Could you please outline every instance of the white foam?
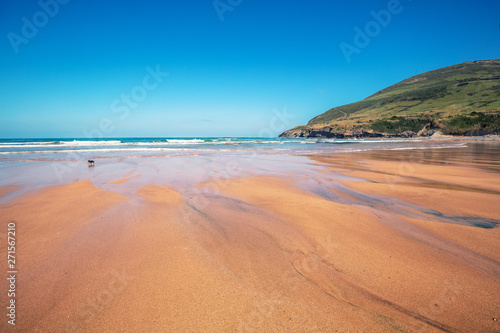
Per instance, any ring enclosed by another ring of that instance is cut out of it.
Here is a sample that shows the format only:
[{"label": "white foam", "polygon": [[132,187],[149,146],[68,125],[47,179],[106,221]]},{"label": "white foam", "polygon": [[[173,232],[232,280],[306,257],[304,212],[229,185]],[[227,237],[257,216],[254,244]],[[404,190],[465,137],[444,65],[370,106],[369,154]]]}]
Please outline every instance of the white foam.
[{"label": "white foam", "polygon": [[186,139],[188,140],[182,139],[167,139],[166,141],[167,143],[184,144],[194,144],[205,143],[205,140],[201,139]]},{"label": "white foam", "polygon": [[141,151],[172,151],[185,150],[185,148],[150,148],[144,147],[146,148],[104,148],[82,149],[71,149],[51,150],[29,151],[0,152],[0,154],[4,155],[15,154],[41,154],[64,153],[72,153],[95,152],[118,152]]},{"label": "white foam", "polygon": [[79,140],[76,140],[72,141],[63,141],[60,143],[66,146],[100,146],[115,145],[119,145],[124,144],[119,140],[113,140],[93,141],[88,141],[84,140],[80,141]]}]

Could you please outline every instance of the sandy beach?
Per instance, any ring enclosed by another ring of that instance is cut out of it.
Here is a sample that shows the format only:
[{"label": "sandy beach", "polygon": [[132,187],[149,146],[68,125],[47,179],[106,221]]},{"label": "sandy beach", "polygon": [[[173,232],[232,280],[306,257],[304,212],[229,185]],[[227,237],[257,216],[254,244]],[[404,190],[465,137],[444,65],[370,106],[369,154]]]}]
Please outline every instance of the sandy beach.
[{"label": "sandy beach", "polygon": [[[109,159],[91,168],[80,166],[61,184],[40,184],[32,189],[18,181],[0,187],[0,253],[7,253],[7,224],[16,223],[18,272],[15,328],[8,324],[4,314],[0,326],[2,332],[494,332],[500,331],[500,149],[499,143],[482,143],[465,148],[353,152],[310,156],[260,157],[191,156],[163,160],[159,158]],[[19,166],[27,176],[47,171],[42,164]],[[0,289],[4,300],[10,285],[2,278]]]}]

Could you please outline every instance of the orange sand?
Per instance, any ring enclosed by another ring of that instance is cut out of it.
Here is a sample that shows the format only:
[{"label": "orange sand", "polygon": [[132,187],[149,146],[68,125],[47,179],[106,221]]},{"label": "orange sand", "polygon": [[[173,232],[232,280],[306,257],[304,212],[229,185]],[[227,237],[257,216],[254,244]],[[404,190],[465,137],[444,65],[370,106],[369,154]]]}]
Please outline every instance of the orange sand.
[{"label": "orange sand", "polygon": [[9,194],[19,190],[21,189],[21,187],[13,185],[7,185],[9,186],[4,186],[0,187],[0,198],[1,198]]},{"label": "orange sand", "polygon": [[125,183],[129,181],[134,178],[138,177],[141,175],[136,175],[131,177],[123,178],[113,181],[106,183],[109,185],[116,185]]},{"label": "orange sand", "polygon": [[[16,331],[41,332],[355,332],[443,331],[448,332],[474,331],[499,332],[500,303],[498,297],[500,290],[500,228],[486,229],[400,216],[391,212],[331,201],[296,187],[294,179],[259,176],[199,184],[200,189],[212,189],[204,194],[183,196],[170,187],[147,184],[128,197],[94,187],[89,181],[54,187],[13,199],[0,207],[0,235],[5,239],[8,222],[17,222],[18,290],[18,318]],[[340,157],[317,159],[329,168],[324,174],[340,173],[370,181],[345,180],[340,183],[358,193],[392,198],[434,209],[445,214],[500,219],[500,174],[465,166],[439,166],[412,163],[411,174],[401,173],[397,161],[372,161],[362,154],[347,159]],[[347,199],[354,194],[332,187],[333,192]],[[4,318],[0,323],[0,332],[13,331]],[[0,285],[4,300],[7,283],[3,279]],[[6,253],[6,241],[1,241],[0,253]]]}]

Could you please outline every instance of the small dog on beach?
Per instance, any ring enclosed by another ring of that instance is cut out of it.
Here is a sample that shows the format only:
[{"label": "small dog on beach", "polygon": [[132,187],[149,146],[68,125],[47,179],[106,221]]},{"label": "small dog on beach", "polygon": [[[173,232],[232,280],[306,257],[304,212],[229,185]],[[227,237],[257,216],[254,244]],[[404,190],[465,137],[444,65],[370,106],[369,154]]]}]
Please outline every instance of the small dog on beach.
[{"label": "small dog on beach", "polygon": [[95,164],[94,160],[88,160],[88,166],[90,167],[95,165]]}]

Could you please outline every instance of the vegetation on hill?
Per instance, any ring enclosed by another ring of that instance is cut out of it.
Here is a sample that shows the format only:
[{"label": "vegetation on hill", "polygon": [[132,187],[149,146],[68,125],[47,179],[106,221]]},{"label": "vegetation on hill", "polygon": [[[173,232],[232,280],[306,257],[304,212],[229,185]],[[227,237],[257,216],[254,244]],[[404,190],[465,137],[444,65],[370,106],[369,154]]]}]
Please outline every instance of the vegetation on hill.
[{"label": "vegetation on hill", "polygon": [[437,131],[452,135],[471,135],[500,134],[500,59],[468,62],[424,73],[410,78],[384,89],[361,101],[334,108],[310,120],[307,125],[296,127],[281,134],[280,137],[333,137],[366,136],[405,136],[405,137],[430,135]]}]

